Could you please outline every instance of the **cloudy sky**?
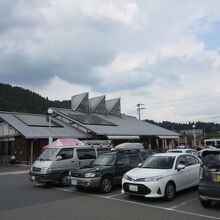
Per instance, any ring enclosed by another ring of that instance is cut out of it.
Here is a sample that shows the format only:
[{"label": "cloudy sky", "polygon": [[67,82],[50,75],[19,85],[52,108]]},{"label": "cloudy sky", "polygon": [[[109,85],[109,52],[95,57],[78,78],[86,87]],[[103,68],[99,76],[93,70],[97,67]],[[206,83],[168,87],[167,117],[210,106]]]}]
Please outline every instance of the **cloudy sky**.
[{"label": "cloudy sky", "polygon": [[137,116],[137,103],[142,103],[146,109],[141,111],[141,117],[159,121],[167,120],[175,122],[201,121],[209,121],[220,122],[220,0],[184,0],[180,1],[172,0],[83,0],[0,0],[0,82],[24,87],[52,100],[66,100],[79,93],[90,92],[90,98],[106,94],[106,99],[121,97],[122,112]]}]

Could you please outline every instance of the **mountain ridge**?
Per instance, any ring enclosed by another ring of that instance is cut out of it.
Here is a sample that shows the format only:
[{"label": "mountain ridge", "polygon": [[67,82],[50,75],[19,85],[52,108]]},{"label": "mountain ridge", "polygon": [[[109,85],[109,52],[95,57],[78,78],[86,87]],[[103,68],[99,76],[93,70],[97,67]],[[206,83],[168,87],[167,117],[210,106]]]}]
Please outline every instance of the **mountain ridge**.
[{"label": "mountain ridge", "polygon": [[14,86],[9,85],[11,84],[6,84],[0,83],[0,111],[17,112],[32,113],[45,114],[47,111],[49,107],[66,108],[70,108],[71,106],[71,102],[70,100],[58,101],[59,100],[52,101],[47,98],[45,98],[34,92],[29,90],[22,87]]}]

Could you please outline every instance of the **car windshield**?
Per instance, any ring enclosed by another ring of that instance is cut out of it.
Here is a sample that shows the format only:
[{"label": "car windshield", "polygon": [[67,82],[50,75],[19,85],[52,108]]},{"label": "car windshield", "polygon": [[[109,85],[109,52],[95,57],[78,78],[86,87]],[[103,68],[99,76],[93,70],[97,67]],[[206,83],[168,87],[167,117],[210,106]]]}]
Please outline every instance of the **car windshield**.
[{"label": "car windshield", "polygon": [[100,155],[94,162],[93,165],[98,166],[112,166],[114,164],[115,160],[115,155],[113,154],[104,154]]},{"label": "car windshield", "polygon": [[146,160],[144,162],[141,167],[143,168],[158,169],[172,169],[175,158],[175,156],[152,156],[150,157]]},{"label": "car windshield", "polygon": [[210,169],[213,168],[220,168],[220,153],[210,153],[206,155],[205,155],[203,159],[203,161],[204,165]]},{"label": "car windshield", "polygon": [[42,153],[39,157],[38,160],[46,161],[47,160],[53,160],[55,156],[58,149],[56,148],[49,148],[43,152]]}]

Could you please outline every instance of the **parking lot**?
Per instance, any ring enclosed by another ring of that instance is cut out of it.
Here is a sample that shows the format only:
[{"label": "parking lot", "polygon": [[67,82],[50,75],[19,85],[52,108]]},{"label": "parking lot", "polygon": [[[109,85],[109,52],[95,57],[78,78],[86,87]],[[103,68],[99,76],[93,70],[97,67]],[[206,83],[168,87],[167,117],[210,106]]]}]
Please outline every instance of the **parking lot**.
[{"label": "parking lot", "polygon": [[100,194],[96,192],[84,191],[78,191],[73,187],[60,187],[57,185],[47,186],[38,184],[36,185],[30,182],[27,174],[9,174],[0,176],[0,219],[53,219],[104,219],[173,219],[181,220],[182,219],[194,220],[199,219],[220,219],[220,204],[215,204],[213,208],[209,209],[202,208],[198,199],[197,189],[193,188],[176,194],[176,198],[171,202],[167,202],[162,199],[147,199],[139,197],[132,197],[120,194],[120,187],[115,188],[110,194]]}]

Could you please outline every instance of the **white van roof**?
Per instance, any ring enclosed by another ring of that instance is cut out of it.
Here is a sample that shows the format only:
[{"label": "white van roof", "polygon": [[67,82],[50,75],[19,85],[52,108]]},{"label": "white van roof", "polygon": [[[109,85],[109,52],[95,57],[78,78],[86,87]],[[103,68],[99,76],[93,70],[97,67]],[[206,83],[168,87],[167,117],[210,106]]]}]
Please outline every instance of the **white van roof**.
[{"label": "white van roof", "polygon": [[144,149],[143,145],[140,143],[123,143],[118,145],[117,145],[113,148],[118,149],[136,149],[140,150]]}]

